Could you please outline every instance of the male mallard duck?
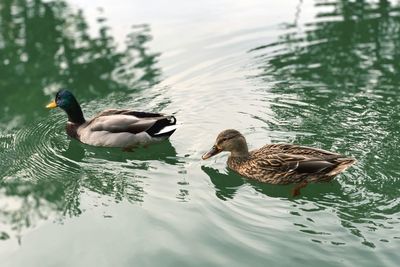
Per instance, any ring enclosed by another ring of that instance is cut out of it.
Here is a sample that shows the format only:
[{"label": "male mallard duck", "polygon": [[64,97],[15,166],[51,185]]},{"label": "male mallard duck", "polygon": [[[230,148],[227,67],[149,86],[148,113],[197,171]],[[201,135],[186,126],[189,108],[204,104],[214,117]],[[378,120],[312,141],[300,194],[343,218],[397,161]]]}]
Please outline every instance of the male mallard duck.
[{"label": "male mallard duck", "polygon": [[314,148],[307,147],[290,144],[268,144],[259,149],[255,150],[249,152],[245,138],[238,130],[228,129],[220,133],[217,138],[215,144],[210,151],[203,155],[201,159],[207,159],[223,151],[227,151],[231,152],[227,162],[229,168],[243,176],[267,183],[274,184],[283,184],[298,183],[293,192],[293,196],[300,195],[300,189],[306,186],[310,182],[326,182],[330,181],[338,174],[342,172],[352,165],[356,160],[336,153]]},{"label": "male mallard duck", "polygon": [[115,147],[121,147],[128,150],[137,145],[141,144],[145,144],[166,139],[173,134],[176,129],[176,120],[174,116],[167,116],[156,113],[139,112],[125,109],[111,109],[105,110],[94,117],[93,119],[86,121],[84,117],[80,106],[73,94],[66,90],[60,90],[56,95],[55,100],[45,106],[50,109],[59,107],[67,113],[68,117],[68,121],[66,125],[66,131],[69,136],[78,140],[83,143],[96,146]]}]

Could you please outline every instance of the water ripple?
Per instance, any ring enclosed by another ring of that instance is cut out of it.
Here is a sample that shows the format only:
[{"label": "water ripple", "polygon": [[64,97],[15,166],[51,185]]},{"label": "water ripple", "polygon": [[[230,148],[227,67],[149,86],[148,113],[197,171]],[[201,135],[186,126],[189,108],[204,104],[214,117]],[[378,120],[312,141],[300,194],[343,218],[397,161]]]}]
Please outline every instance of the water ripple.
[{"label": "water ripple", "polygon": [[10,179],[21,178],[30,180],[46,178],[64,173],[71,173],[75,172],[79,169],[76,163],[65,157],[61,153],[67,145],[65,133],[60,133],[61,124],[59,114],[49,119],[45,119],[17,131],[14,136],[14,146],[2,153],[7,154],[6,161],[7,168],[4,174],[4,179]]}]

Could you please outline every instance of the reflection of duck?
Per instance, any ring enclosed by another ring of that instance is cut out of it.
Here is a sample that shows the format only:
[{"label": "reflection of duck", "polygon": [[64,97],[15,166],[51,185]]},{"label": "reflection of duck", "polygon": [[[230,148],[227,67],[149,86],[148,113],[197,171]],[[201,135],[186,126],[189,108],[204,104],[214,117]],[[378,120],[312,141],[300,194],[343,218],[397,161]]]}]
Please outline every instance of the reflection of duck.
[{"label": "reflection of duck", "polygon": [[343,156],[339,154],[319,149],[289,144],[272,144],[266,145],[260,149],[249,152],[244,136],[235,130],[230,129],[222,132],[218,135],[216,142],[210,151],[203,155],[203,160],[211,157],[223,151],[228,151],[232,153],[228,159],[228,167],[243,176],[267,183],[274,184],[283,184],[298,183],[293,192],[293,196],[300,195],[300,189],[306,186],[310,182],[326,182],[330,181],[338,174],[342,172],[352,165],[356,160]]},{"label": "reflection of duck", "polygon": [[236,174],[229,175],[221,173],[217,170],[209,167],[203,166],[200,168],[209,176],[211,181],[214,185],[216,189],[216,193],[217,197],[223,200],[230,199],[232,199],[236,192],[238,188],[244,184],[243,178],[239,176]]},{"label": "reflection of duck", "polygon": [[176,129],[176,120],[174,116],[167,116],[156,113],[139,112],[128,110],[109,109],[102,112],[89,121],[85,120],[80,106],[72,93],[66,90],[62,90],[57,93],[55,100],[48,104],[46,108],[53,108],[60,107],[68,114],[68,121],[66,127],[66,131],[69,136],[89,145],[111,147],[121,147],[129,149],[139,144],[145,144],[166,139],[173,134]]},{"label": "reflection of duck", "polygon": [[150,149],[146,147],[139,147],[134,151],[137,153],[121,154],[119,149],[115,148],[97,148],[83,145],[71,139],[67,149],[61,152],[63,156],[75,162],[84,162],[90,159],[101,159],[110,161],[115,162],[127,162],[127,160],[144,161],[153,160],[157,160],[173,165],[180,163],[179,159],[177,157],[175,149],[170,142],[160,142],[152,145]]},{"label": "reflection of duck", "polygon": [[[259,182],[254,180],[246,180],[233,171],[229,171],[227,174],[219,172],[218,170],[205,166],[200,167],[209,177],[215,188],[217,197],[222,200],[233,199],[236,194],[236,191],[240,189],[244,185],[250,186],[256,191],[270,197],[287,198],[287,193],[288,187],[285,185],[278,186]],[[305,195],[305,199],[311,200],[332,199],[323,197],[333,193],[337,196],[344,198],[343,191],[340,185],[337,181],[333,181],[328,187],[315,184],[312,189],[312,194]]]}]

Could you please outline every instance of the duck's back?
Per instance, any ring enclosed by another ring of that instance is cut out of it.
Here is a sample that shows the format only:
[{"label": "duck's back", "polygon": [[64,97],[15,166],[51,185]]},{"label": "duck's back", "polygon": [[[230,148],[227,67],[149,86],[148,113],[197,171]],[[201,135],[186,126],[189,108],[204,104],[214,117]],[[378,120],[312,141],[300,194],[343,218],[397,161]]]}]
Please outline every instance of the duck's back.
[{"label": "duck's back", "polygon": [[340,154],[322,149],[303,146],[292,144],[281,143],[277,144],[268,144],[258,149],[252,151],[249,153],[255,157],[261,157],[266,154],[284,154],[301,155],[307,157],[330,158],[334,157],[341,156]]}]

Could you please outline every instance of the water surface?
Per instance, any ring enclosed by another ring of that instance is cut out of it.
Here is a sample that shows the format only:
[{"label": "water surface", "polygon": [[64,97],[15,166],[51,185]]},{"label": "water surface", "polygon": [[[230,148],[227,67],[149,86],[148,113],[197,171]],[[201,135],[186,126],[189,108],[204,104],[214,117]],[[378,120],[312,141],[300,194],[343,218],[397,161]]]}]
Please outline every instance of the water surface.
[{"label": "water surface", "polygon": [[[399,261],[400,186],[399,145],[400,21],[399,5],[386,1],[280,1],[278,5],[262,1],[208,1],[199,3],[184,1],[120,1],[113,3],[106,1],[7,1],[0,3],[0,252],[3,266],[244,266],[323,266],[397,266]],[[212,144],[217,134],[225,128],[236,128],[246,136],[250,147],[255,148],[271,142],[297,143],[335,151],[357,158],[358,163],[329,184],[311,184],[296,199],[290,196],[291,186],[272,186],[247,180],[226,169],[226,153],[202,162],[199,158]],[[91,147],[67,138],[64,132],[66,117],[60,110],[48,111],[43,108],[61,86],[71,88],[81,103],[87,118],[106,108],[117,107],[174,114],[181,125],[169,141],[127,153],[120,150]]]}]

